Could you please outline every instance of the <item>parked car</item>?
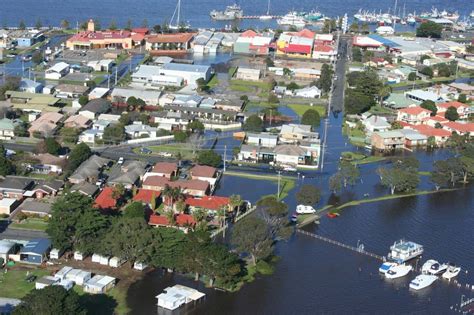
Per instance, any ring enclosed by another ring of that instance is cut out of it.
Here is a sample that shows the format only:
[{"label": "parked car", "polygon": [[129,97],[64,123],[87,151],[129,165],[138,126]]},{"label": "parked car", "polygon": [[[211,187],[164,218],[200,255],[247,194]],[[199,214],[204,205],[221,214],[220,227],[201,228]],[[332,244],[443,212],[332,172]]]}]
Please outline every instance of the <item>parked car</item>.
[{"label": "parked car", "polygon": [[122,157],[120,157],[117,163],[120,165],[122,165],[124,162],[124,158]]},{"label": "parked car", "polygon": [[140,149],[140,153],[145,154],[151,154],[153,151],[145,147],[144,147]]}]

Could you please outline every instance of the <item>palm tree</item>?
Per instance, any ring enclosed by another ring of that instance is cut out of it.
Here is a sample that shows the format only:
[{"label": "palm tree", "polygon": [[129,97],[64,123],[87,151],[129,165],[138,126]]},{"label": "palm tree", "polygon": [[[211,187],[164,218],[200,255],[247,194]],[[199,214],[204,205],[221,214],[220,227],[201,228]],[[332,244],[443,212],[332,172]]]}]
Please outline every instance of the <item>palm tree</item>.
[{"label": "palm tree", "polygon": [[183,213],[184,212],[186,208],[186,204],[183,199],[179,199],[175,204],[175,206],[176,212],[181,213]]},{"label": "palm tree", "polygon": [[176,216],[173,210],[169,210],[164,213],[164,214],[168,221],[170,226],[175,226],[176,224]]},{"label": "palm tree", "polygon": [[392,91],[390,86],[385,85],[381,87],[378,93],[379,103],[381,107],[383,104],[384,99],[389,96]]},{"label": "palm tree", "polygon": [[228,203],[229,208],[229,212],[233,212],[236,208],[236,218],[239,214],[240,207],[243,201],[240,195],[231,195],[229,198],[229,205]]},{"label": "palm tree", "polygon": [[176,187],[172,187],[168,185],[165,185],[165,186],[162,193],[165,198],[169,200],[168,205],[169,206],[173,209],[176,201],[182,198],[183,196],[181,189],[182,188]]},{"label": "palm tree", "polygon": [[226,221],[226,217],[227,209],[224,207],[222,207],[218,210],[217,211],[216,215],[217,217],[221,228],[223,228],[223,236],[225,239],[225,233]]}]

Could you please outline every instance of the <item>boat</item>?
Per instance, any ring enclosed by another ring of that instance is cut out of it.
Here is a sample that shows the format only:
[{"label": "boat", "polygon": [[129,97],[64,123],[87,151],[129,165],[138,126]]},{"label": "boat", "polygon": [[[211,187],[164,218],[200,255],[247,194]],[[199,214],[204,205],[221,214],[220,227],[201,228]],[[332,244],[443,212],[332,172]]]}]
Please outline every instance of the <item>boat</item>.
[{"label": "boat", "polygon": [[292,222],[296,223],[297,221],[298,215],[297,214],[293,214],[291,217],[290,221],[291,219],[291,223]]},{"label": "boat", "polygon": [[455,22],[459,19],[460,16],[458,12],[449,12],[445,10],[443,10],[440,15],[441,15],[441,17],[449,20]]},{"label": "boat", "polygon": [[235,4],[226,7],[225,11],[220,11],[214,10],[210,12],[210,17],[215,20],[225,21],[241,19],[243,16],[243,11],[240,6],[235,3]]},{"label": "boat", "polygon": [[384,274],[391,268],[398,265],[397,263],[393,262],[384,262],[379,268],[379,272]]},{"label": "boat", "polygon": [[443,273],[447,270],[448,266],[447,264],[442,264],[438,262],[432,264],[428,272],[429,274],[434,275],[439,275]]},{"label": "boat", "polygon": [[421,271],[423,274],[428,274],[430,269],[433,264],[437,263],[437,261],[432,259],[429,259],[431,260],[427,260],[422,266]]},{"label": "boat", "polygon": [[311,206],[303,205],[298,205],[296,208],[296,213],[299,214],[313,214],[317,211]]},{"label": "boat", "polygon": [[397,265],[392,267],[385,273],[385,277],[388,279],[394,279],[406,276],[413,268],[411,265],[400,264],[402,265]]},{"label": "boat", "polygon": [[270,15],[270,0],[268,0],[267,6],[267,10],[265,15],[259,16],[259,19],[262,20],[268,20],[273,19],[273,16]]},{"label": "boat", "polygon": [[403,263],[416,257],[421,255],[423,252],[423,246],[419,244],[409,241],[401,240],[394,243],[390,248],[389,258],[395,261]]},{"label": "boat", "polygon": [[340,216],[340,215],[341,214],[337,213],[332,212],[334,213],[329,213],[326,215],[330,218],[336,218]]},{"label": "boat", "polygon": [[471,10],[470,17],[473,18],[474,18],[474,9],[472,12]]},{"label": "boat", "polygon": [[417,277],[410,282],[409,287],[414,290],[421,290],[428,287],[436,281],[439,278],[433,275],[418,275]]},{"label": "boat", "polygon": [[304,15],[304,19],[309,22],[316,22],[322,19],[324,16],[321,12],[316,10],[313,10],[308,13]]},{"label": "boat", "polygon": [[449,280],[450,280],[455,277],[460,273],[461,269],[461,268],[451,263],[448,263],[447,271],[442,274],[442,278]]},{"label": "boat", "polygon": [[306,26],[306,22],[302,16],[293,10],[281,18],[276,21],[280,25],[289,26],[293,26],[297,28],[302,28]]},{"label": "boat", "polygon": [[[181,21],[181,0],[178,0],[177,5],[175,9],[168,25],[168,28],[171,30],[178,30],[182,28],[189,28],[191,27],[188,22],[188,24],[183,24]],[[174,20],[177,23],[173,24]]]}]

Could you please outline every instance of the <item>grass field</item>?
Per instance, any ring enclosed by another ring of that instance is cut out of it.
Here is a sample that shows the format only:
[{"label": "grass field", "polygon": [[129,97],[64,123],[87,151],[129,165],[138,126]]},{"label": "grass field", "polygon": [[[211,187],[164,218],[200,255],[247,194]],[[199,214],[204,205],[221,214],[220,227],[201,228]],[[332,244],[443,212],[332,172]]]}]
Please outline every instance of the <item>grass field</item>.
[{"label": "grass field", "polygon": [[214,74],[207,84],[208,87],[211,88],[212,88],[218,85],[219,83],[219,82],[218,78],[216,74]]},{"label": "grass field", "polygon": [[[190,148],[185,144],[165,144],[167,145],[152,146],[146,147],[149,149],[153,151],[153,153],[170,153],[174,155],[180,153],[183,159],[190,159],[194,157],[193,154],[193,150]],[[138,154],[141,154],[140,149],[141,148],[135,148],[133,151]]]},{"label": "grass field", "polygon": [[234,79],[230,81],[230,85],[233,86],[242,86],[253,87],[258,88],[262,90],[268,91],[272,89],[272,84],[268,82],[262,81],[252,81],[238,80]]},{"label": "grass field", "polygon": [[[227,176],[233,176],[252,179],[259,180],[265,180],[275,182],[279,181],[278,180],[278,176],[274,175],[260,175],[237,172],[228,171],[224,173]],[[280,199],[285,199],[283,198],[287,197],[289,192],[294,189],[295,185],[295,179],[291,177],[281,176],[281,180],[280,182],[281,186],[280,191]]]},{"label": "grass field", "polygon": [[254,92],[254,88],[248,86],[234,85],[230,85],[230,89],[233,91],[248,93]]},{"label": "grass field", "polygon": [[49,275],[49,271],[41,269],[29,270],[21,270],[11,269],[6,272],[0,272],[0,295],[1,297],[21,299],[30,291],[35,288],[35,282],[29,283],[25,280],[27,276],[27,272],[30,275],[34,275],[38,278],[43,277],[41,276]]},{"label": "grass field", "polygon": [[325,117],[326,115],[326,107],[325,107],[321,105],[313,105],[313,106],[306,104],[288,104],[287,106],[293,110],[298,116],[302,116],[306,111],[310,109],[314,109],[317,110],[321,117]]},{"label": "grass field", "polygon": [[32,230],[41,231],[45,231],[48,225],[49,224],[42,219],[38,218],[28,218],[18,223],[14,223],[10,224],[10,227],[15,229]]}]

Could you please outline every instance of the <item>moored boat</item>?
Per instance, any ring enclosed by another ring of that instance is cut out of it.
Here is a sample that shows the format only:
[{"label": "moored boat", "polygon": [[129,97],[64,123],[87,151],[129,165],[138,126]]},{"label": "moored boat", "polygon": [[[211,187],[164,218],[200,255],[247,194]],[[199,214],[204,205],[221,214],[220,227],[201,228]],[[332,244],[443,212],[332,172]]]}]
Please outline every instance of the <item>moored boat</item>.
[{"label": "moored boat", "polygon": [[421,271],[423,274],[428,274],[430,269],[433,264],[437,263],[437,261],[432,259],[429,259],[431,260],[427,260],[422,266]]},{"label": "moored boat", "polygon": [[448,263],[447,271],[442,274],[442,278],[449,280],[450,280],[455,277],[460,273],[461,269],[460,267],[455,265],[451,263]]},{"label": "moored boat", "polygon": [[434,283],[434,282],[439,278],[433,275],[418,275],[416,278],[411,281],[409,285],[410,289],[417,290],[421,290],[428,287]]},{"label": "moored boat", "polygon": [[401,265],[399,265],[391,267],[385,274],[385,277],[388,279],[394,279],[406,276],[413,268],[411,265],[407,265],[403,264]]},{"label": "moored boat", "polygon": [[384,274],[391,268],[398,265],[397,263],[393,262],[384,262],[379,268],[379,272]]},{"label": "moored boat", "polygon": [[298,205],[296,208],[296,213],[299,214],[313,214],[317,211],[311,206],[303,205]]},{"label": "moored boat", "polygon": [[394,243],[390,248],[390,252],[388,256],[392,260],[403,263],[416,257],[420,256],[423,252],[423,246],[419,244],[409,241],[401,240]]},{"label": "moored boat", "polygon": [[432,265],[431,266],[429,271],[428,272],[433,275],[439,275],[443,273],[447,270],[448,266],[447,264],[442,264],[438,262],[437,262]]}]

